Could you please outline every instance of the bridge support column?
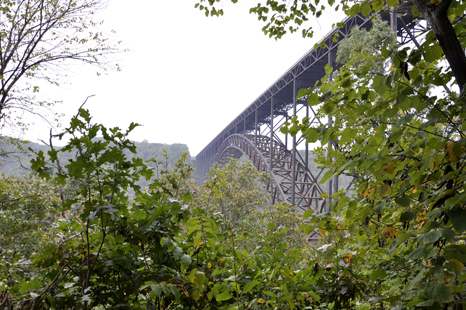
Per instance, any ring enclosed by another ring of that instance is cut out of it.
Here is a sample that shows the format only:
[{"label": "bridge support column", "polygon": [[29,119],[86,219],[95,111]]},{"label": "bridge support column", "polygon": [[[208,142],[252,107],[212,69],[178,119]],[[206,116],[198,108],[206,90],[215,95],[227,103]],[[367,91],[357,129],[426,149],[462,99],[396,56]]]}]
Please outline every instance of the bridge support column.
[{"label": "bridge support column", "polygon": [[[258,111],[256,108],[255,113],[255,121],[254,125],[255,131],[254,143],[257,148],[257,144],[258,128]],[[256,164],[256,156],[254,156],[254,162],[253,162],[256,167],[257,167]]]},{"label": "bridge support column", "polygon": [[[309,147],[307,141],[307,139],[305,139],[305,166],[307,171],[309,169],[308,165],[309,159],[308,153],[309,155]],[[309,121],[309,104],[306,100],[305,106],[306,110],[306,117]]]},{"label": "bridge support column", "polygon": [[395,7],[390,7],[390,24],[392,32],[397,33],[397,8]]},{"label": "bridge support column", "polygon": [[[332,199],[331,197],[333,194],[333,181],[331,178],[328,183],[328,193],[327,206],[326,211],[329,212],[330,210],[331,203]],[[328,54],[328,63],[335,69],[336,52],[335,50],[331,50]],[[330,151],[333,146],[333,141],[329,140],[328,145],[328,155],[330,158]],[[332,117],[328,116],[328,121],[329,127],[332,125],[333,121]],[[335,184],[338,186],[338,182],[337,180],[338,176],[335,176],[334,178],[336,182]],[[332,76],[330,73],[329,78],[329,80],[332,80]]]},{"label": "bridge support column", "polygon": [[274,131],[274,121],[273,123],[274,117],[274,103],[275,99],[273,96],[271,99],[271,105],[270,124],[270,171],[274,170],[273,169],[273,160],[274,152],[273,147],[274,147],[273,143],[274,139],[273,135]]},{"label": "bridge support column", "polygon": [[[291,203],[293,207],[295,204],[295,199],[296,171],[296,136],[295,134],[292,138],[292,170],[291,199]],[[293,117],[296,117],[296,111],[297,113],[296,104],[296,90],[297,86],[296,83],[296,79],[294,79],[293,82]]]}]

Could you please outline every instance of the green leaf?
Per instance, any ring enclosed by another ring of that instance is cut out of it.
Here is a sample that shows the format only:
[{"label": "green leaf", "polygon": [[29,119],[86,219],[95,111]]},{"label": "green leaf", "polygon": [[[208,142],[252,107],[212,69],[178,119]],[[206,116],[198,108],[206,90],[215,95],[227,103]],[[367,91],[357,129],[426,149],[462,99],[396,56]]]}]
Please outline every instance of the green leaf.
[{"label": "green leaf", "polygon": [[297,95],[297,99],[299,99],[305,96],[306,94],[307,96],[308,90],[305,88],[299,90]]},{"label": "green leaf", "polygon": [[277,298],[277,295],[274,293],[270,291],[263,291],[263,293],[271,297],[276,298]]},{"label": "green leaf", "polygon": [[413,289],[419,282],[423,279],[426,272],[426,270],[424,269],[412,280],[411,281],[409,285],[409,290]]},{"label": "green leaf", "polygon": [[426,249],[422,247],[423,248],[417,248],[413,250],[410,254],[406,256],[406,259],[411,260],[413,260],[418,259],[427,255],[427,251]]},{"label": "green leaf", "polygon": [[395,124],[396,127],[401,127],[403,125],[412,121],[414,115],[412,114],[408,114],[404,116],[399,119]]},{"label": "green leaf", "polygon": [[325,67],[325,72],[327,76],[329,74],[333,71],[333,67],[329,64],[328,63]]},{"label": "green leaf", "polygon": [[420,235],[418,238],[419,241],[421,246],[436,242],[441,236],[442,234],[440,230],[436,230],[425,234]]},{"label": "green leaf", "polygon": [[231,299],[233,297],[230,293],[226,292],[222,293],[216,296],[216,298],[217,302],[225,301]]},{"label": "green leaf", "polygon": [[445,283],[429,283],[425,289],[424,292],[430,300],[436,301],[440,303],[444,303],[452,300],[453,298],[452,294],[451,293],[451,289],[446,286]]},{"label": "green leaf", "polygon": [[243,294],[245,294],[252,290],[255,286],[259,284],[260,282],[256,280],[254,280],[250,282],[245,285],[242,291]]},{"label": "green leaf", "polygon": [[181,260],[182,265],[186,268],[190,265],[192,261],[191,256],[184,254],[181,257],[180,262]]},{"label": "green leaf", "polygon": [[315,292],[311,291],[308,291],[308,292],[312,297],[313,298],[317,301],[319,301],[321,299],[319,295],[318,296]]},{"label": "green leaf", "polygon": [[171,293],[174,295],[177,302],[180,302],[180,293],[178,289],[175,285],[171,284],[169,287]]},{"label": "green leaf", "polygon": [[[400,222],[406,222],[410,221],[416,217],[416,214],[414,212],[410,211],[404,211],[400,216]],[[407,196],[402,196],[405,197]],[[408,200],[409,202],[409,199]]]},{"label": "green leaf", "polygon": [[446,228],[442,229],[441,230],[441,235],[447,240],[445,241],[451,242],[454,238],[456,236],[456,232],[452,229]]},{"label": "green leaf", "polygon": [[372,88],[381,96],[383,96],[387,90],[388,88],[385,84],[385,80],[383,77],[379,76],[375,76],[373,80]]},{"label": "green leaf", "polygon": [[463,263],[466,263],[466,245],[449,245],[445,248],[444,255],[444,256],[446,260],[455,259]]},{"label": "green leaf", "polygon": [[153,284],[152,283],[151,288],[156,297],[160,297],[161,295],[162,289],[160,285],[158,284]]},{"label": "green leaf", "polygon": [[371,6],[369,2],[365,2],[365,4],[364,2],[361,8],[361,12],[363,16],[366,16],[370,14],[372,10]]},{"label": "green leaf", "polygon": [[447,213],[452,224],[456,231],[461,234],[462,233],[466,230],[466,209],[458,207],[456,207],[451,210],[447,212]]},{"label": "green leaf", "polygon": [[372,272],[371,277],[373,280],[382,279],[386,277],[387,275],[386,271],[382,269],[381,270],[377,270]]},{"label": "green leaf", "polygon": [[181,256],[183,252],[183,250],[178,246],[176,244],[173,250],[173,255],[175,259],[179,259]]},{"label": "green leaf", "polygon": [[188,229],[187,236],[189,236],[196,231],[202,228],[202,226],[200,225],[196,225],[192,226],[189,230]]},{"label": "green leaf", "polygon": [[465,281],[466,279],[466,273],[464,273],[457,278],[457,281],[462,282],[460,281]]},{"label": "green leaf", "polygon": [[409,232],[405,232],[401,234],[398,237],[396,242],[396,246],[398,246],[402,243],[406,241],[411,235],[411,233]]},{"label": "green leaf", "polygon": [[202,236],[202,232],[199,232],[194,238],[193,242],[193,246],[196,247],[199,243]]}]

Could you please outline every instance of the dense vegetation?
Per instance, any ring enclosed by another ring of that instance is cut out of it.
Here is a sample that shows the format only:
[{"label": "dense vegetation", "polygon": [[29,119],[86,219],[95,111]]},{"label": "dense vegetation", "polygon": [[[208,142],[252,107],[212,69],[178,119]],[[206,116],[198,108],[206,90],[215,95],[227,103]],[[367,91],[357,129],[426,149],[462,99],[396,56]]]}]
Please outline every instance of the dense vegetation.
[{"label": "dense vegetation", "polygon": [[[204,184],[200,186],[191,180],[192,170],[183,154],[177,163],[157,159],[152,166],[136,156],[137,146],[126,137],[138,125],[134,124],[126,131],[93,123],[88,111],[81,108],[64,133],[70,138],[67,145],[59,149],[39,150],[30,165],[36,173],[23,178],[3,177],[0,181],[0,309],[374,309],[463,309],[466,304],[466,240],[466,179],[464,171],[466,163],[466,105],[464,93],[464,48],[454,60],[445,39],[465,47],[465,3],[456,1],[435,2],[414,0],[414,14],[421,12],[433,27],[418,46],[398,48],[389,32],[375,19],[375,33],[356,29],[354,38],[342,43],[341,67],[337,70],[327,65],[321,85],[298,92],[324,117],[333,117],[334,121],[315,128],[309,126],[308,119],[293,119],[281,129],[284,134],[303,134],[309,143],[319,141],[323,146],[315,151],[319,164],[328,169],[322,181],[341,174],[355,177],[354,193],[350,195],[342,190],[334,194],[330,212],[319,215],[307,210],[303,218],[288,204],[267,206],[268,198],[260,185],[267,176],[257,173],[250,164],[233,161],[224,166],[214,166]],[[310,14],[321,15],[321,10],[306,0],[293,0],[290,7],[271,0],[250,10],[265,21],[274,13],[264,31],[272,36],[281,37],[288,22],[299,26]],[[368,14],[383,7],[383,1],[350,3],[337,1],[349,15]],[[304,235],[316,230],[321,236],[320,244],[306,244]],[[209,0],[207,8],[200,4],[199,9],[219,15],[214,2]],[[49,167],[61,158],[63,168],[55,171]],[[339,142],[337,150],[326,148],[328,140]],[[399,4],[395,1],[387,1],[392,7]]]}]

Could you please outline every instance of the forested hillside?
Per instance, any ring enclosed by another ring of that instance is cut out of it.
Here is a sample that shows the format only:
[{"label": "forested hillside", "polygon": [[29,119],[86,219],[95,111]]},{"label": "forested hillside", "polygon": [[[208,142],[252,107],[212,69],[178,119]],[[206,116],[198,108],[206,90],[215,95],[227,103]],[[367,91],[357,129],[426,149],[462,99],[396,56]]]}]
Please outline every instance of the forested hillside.
[{"label": "forested hillside", "polygon": [[[19,145],[7,137],[3,137],[1,141],[6,148],[6,150],[0,158],[0,173],[17,177],[26,175],[31,172],[31,167],[30,160],[35,156],[34,152],[42,151],[45,155],[50,149],[49,145],[40,144],[28,141]],[[153,159],[157,162],[161,162],[171,170],[179,158],[187,152],[186,163],[193,166],[193,161],[190,155],[188,146],[184,144],[171,144],[151,143],[145,140],[141,142],[134,142],[137,151],[136,155],[125,149],[125,154],[129,159],[137,157],[147,161]],[[69,161],[76,157],[76,152],[66,153],[59,153],[59,160],[64,166]],[[149,166],[155,167],[155,162],[148,162]]]}]

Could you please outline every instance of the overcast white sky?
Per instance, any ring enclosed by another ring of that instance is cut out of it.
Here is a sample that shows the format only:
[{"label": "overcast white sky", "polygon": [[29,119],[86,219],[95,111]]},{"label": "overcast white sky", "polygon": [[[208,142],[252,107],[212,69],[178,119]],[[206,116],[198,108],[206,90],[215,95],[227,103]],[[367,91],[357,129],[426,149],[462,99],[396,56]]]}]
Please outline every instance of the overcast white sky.
[{"label": "overcast white sky", "polygon": [[[225,16],[208,18],[194,7],[195,0],[166,1],[162,0],[113,0],[102,14],[106,29],[115,29],[118,37],[130,51],[120,56],[121,72],[111,72],[107,75],[96,76],[94,68],[76,68],[66,84],[58,88],[41,89],[41,95],[64,102],[57,110],[68,115],[64,125],[89,95],[97,95],[88,101],[85,107],[89,109],[95,121],[103,123],[108,127],[118,126],[125,129],[132,121],[144,125],[134,130],[130,138],[137,141],[147,140],[156,143],[186,143],[192,156],[196,155],[225,127],[329,31],[332,23],[339,20],[333,10],[328,11],[315,24],[316,33],[313,39],[303,39],[299,33],[288,35],[278,41],[266,37],[261,30],[263,24],[258,21],[255,15],[249,15],[249,7],[256,3],[244,0],[238,4],[224,3]],[[48,128],[37,119],[25,137],[30,140],[47,139]]]}]

